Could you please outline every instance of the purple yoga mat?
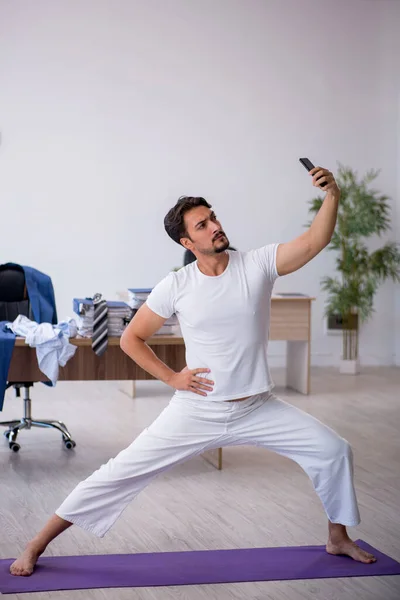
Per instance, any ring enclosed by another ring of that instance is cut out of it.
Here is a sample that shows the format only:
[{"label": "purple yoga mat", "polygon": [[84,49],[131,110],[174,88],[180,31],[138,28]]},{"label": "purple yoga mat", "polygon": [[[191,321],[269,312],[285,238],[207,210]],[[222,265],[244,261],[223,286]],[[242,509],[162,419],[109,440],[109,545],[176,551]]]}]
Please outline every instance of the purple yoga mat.
[{"label": "purple yoga mat", "polygon": [[376,563],[366,565],[354,561],[347,557],[327,555],[324,546],[244,549],[135,554],[47,557],[41,557],[33,575],[29,577],[14,577],[9,574],[9,569],[12,559],[0,560],[0,592],[4,594],[30,592],[97,588],[141,587],[260,581],[309,579],[341,577],[357,577],[400,574],[400,564],[362,541],[357,541],[362,548],[373,553],[378,558]]}]

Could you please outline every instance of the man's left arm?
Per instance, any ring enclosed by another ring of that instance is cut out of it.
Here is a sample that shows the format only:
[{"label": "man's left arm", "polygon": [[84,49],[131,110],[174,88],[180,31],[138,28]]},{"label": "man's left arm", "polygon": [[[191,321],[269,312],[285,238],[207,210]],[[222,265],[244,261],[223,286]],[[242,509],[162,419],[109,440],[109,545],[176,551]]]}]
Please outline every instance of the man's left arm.
[{"label": "man's left arm", "polygon": [[[337,217],[338,207],[340,196],[340,191],[333,175],[329,170],[320,167],[316,167],[309,172],[313,179],[313,185],[321,190],[326,191],[326,195],[321,207],[308,230],[290,242],[279,244],[276,257],[276,268],[279,276],[286,275],[299,269],[305,265],[328,245],[330,241],[335,228]],[[326,183],[324,187],[320,185]]]}]

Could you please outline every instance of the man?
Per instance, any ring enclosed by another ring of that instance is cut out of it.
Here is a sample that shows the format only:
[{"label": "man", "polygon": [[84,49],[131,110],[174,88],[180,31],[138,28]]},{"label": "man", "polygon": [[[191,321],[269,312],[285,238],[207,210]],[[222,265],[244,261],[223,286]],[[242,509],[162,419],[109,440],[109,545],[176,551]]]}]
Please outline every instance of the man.
[{"label": "man", "polygon": [[[170,467],[211,448],[239,444],[258,444],[294,460],[308,473],[329,519],[327,553],[344,554],[364,563],[374,562],[376,558],[361,549],[348,537],[346,526],[356,526],[360,521],[353,483],[352,450],[347,442],[310,415],[276,398],[271,391],[273,385],[267,364],[267,349],[271,292],[276,278],[298,270],[328,245],[335,227],[340,192],[331,171],[317,167],[310,172],[317,189],[325,182],[326,197],[309,230],[289,243],[271,244],[249,252],[227,251],[229,241],[210,205],[202,198],[182,197],[168,213],[164,221],[166,231],[173,240],[192,252],[198,260],[176,272],[172,272],[157,285],[129,325],[121,338],[121,348],[141,367],[176,390],[169,404],[155,421],[136,438],[133,443],[75,488],[11,567],[13,575],[30,575],[38,558],[50,541],[74,523],[101,537],[107,532],[129,503],[155,476]],[[146,342],[174,312],[178,316],[186,347],[187,366],[181,373],[174,372],[156,356]]]}]

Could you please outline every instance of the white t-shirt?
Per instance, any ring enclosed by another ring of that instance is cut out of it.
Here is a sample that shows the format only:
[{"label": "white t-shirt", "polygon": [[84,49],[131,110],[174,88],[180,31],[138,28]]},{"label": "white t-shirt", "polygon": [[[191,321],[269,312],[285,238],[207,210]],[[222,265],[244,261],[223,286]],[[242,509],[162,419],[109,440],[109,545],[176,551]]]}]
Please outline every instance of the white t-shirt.
[{"label": "white t-shirt", "polygon": [[196,261],[175,272],[171,272],[154,287],[147,300],[148,307],[157,314],[167,319],[175,313],[180,325],[186,348],[186,361],[189,369],[210,368],[210,373],[199,374],[214,381],[213,391],[204,396],[188,391],[177,391],[176,396],[214,401],[224,401],[253,395],[272,389],[273,385],[267,362],[267,351],[270,317],[270,303],[273,286],[278,276],[276,265],[276,253],[278,244],[271,244],[248,252],[228,251],[229,261],[225,271],[218,276],[207,276],[201,272]]}]

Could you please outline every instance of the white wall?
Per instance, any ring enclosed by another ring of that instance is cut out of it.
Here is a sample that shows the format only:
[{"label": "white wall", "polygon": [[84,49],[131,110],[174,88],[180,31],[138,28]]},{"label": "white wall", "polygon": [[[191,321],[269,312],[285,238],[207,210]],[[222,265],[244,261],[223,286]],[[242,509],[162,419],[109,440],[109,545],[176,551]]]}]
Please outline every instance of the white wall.
[{"label": "white wall", "polygon": [[[398,181],[397,186],[397,203],[396,207],[397,217],[397,241],[400,245],[400,69],[399,69],[398,102],[398,112],[397,129],[398,133],[397,156]],[[394,321],[395,343],[395,364],[400,366],[400,285],[397,285],[395,295],[395,308]],[[400,56],[400,40],[399,43],[399,51],[397,56]],[[399,20],[400,18],[400,3],[399,5]]]},{"label": "white wall", "polygon": [[[389,171],[395,176],[387,180],[383,191],[392,197],[392,230],[390,234],[390,239],[400,242],[400,35],[400,2],[387,1],[379,4],[379,8],[376,25],[380,41],[380,67],[376,85],[380,94],[379,105],[382,118],[380,122],[382,139],[386,145],[385,158],[381,160],[382,173]],[[393,363],[400,361],[400,306],[399,285],[388,284],[383,287],[381,294],[388,290],[387,303],[383,310],[393,305],[393,314],[389,309],[387,313],[387,323],[392,326],[393,354]],[[389,294],[389,290],[393,290],[392,303]],[[376,334],[377,338],[381,335],[377,327]],[[386,240],[378,240],[379,245]],[[378,322],[375,318],[374,324]],[[390,115],[391,119],[386,118]]]},{"label": "white wall", "polygon": [[[182,260],[182,250],[165,235],[162,217],[181,194],[203,195],[212,202],[234,246],[244,249],[274,241],[285,241],[301,233],[308,217],[306,203],[314,191],[297,157],[302,156],[334,169],[338,160],[363,172],[370,167],[383,168],[379,180],[380,189],[394,197],[398,191],[395,121],[398,107],[387,57],[388,37],[395,35],[392,19],[399,14],[390,0],[379,2],[364,0],[204,0],[192,3],[185,0],[38,0],[31,2],[17,0],[0,4],[0,195],[3,208],[0,259],[30,264],[53,276],[60,318],[71,313],[72,298],[101,291],[110,298],[128,286],[151,286]],[[325,251],[301,271],[278,281],[276,291],[303,291],[318,297],[313,310],[313,364],[336,364],[340,355],[340,339],[326,337],[323,325],[323,297],[318,286],[321,276],[332,272],[333,256]],[[362,329],[361,357],[363,364],[390,364],[394,357],[395,288],[387,283],[377,295],[375,318]],[[284,348],[279,343],[271,344],[272,364],[281,362]]]},{"label": "white wall", "polygon": [[[400,245],[400,69],[399,69],[398,102],[398,110],[397,129],[398,133],[397,140],[397,167],[398,171],[397,192],[396,215],[396,221],[397,241]],[[400,366],[400,285],[396,285],[395,296],[394,321],[395,343],[395,364]],[[397,56],[400,56],[400,41],[398,42],[399,50]],[[399,4],[399,20],[400,18],[400,2]]]},{"label": "white wall", "polygon": [[[389,17],[391,17],[390,22],[394,35],[390,36],[396,41],[393,48],[393,59],[392,63],[393,67],[393,74],[397,76],[397,95],[397,201],[395,204],[395,228],[397,241],[400,245],[400,38],[399,34],[400,14],[400,2],[397,2],[394,7],[394,12],[390,11]],[[395,347],[395,364],[400,365],[400,285],[396,285],[395,296],[394,321]]]}]

